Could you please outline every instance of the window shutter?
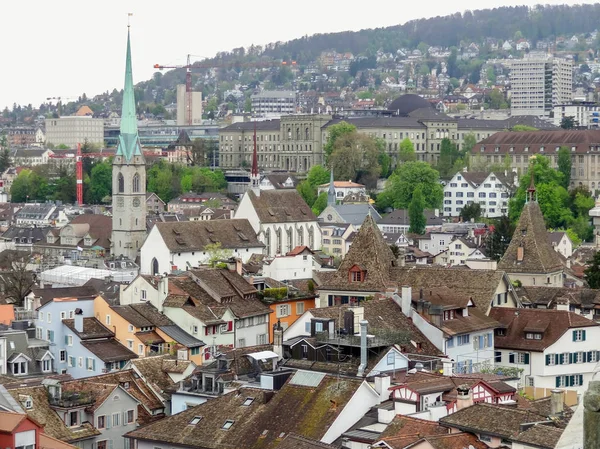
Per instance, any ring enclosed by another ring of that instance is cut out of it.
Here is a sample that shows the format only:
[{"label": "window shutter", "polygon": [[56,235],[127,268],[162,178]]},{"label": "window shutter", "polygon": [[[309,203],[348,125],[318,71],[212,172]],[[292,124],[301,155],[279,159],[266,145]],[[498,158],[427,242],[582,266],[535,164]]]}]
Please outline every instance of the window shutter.
[{"label": "window shutter", "polygon": [[590,362],[592,361],[593,355],[592,355],[594,351],[591,351],[587,352],[587,361]]},{"label": "window shutter", "polygon": [[493,333],[488,333],[488,347],[493,347]]},{"label": "window shutter", "polygon": [[582,330],[582,341],[585,341],[586,339],[586,330]]},{"label": "window shutter", "polygon": [[568,375],[569,381],[569,385],[567,386],[574,386],[574,380],[575,376],[573,375],[569,376]]},{"label": "window shutter", "polygon": [[583,363],[586,363],[587,362],[588,354],[587,352],[583,352],[582,354],[583,360],[582,359]]},{"label": "window shutter", "polygon": [[564,354],[562,353],[558,355],[558,364],[562,365],[563,363],[564,365]]},{"label": "window shutter", "polygon": [[524,364],[528,365],[529,363],[529,353],[524,353]]},{"label": "window shutter", "polygon": [[67,345],[68,345],[68,337],[66,334],[64,337],[64,344]]},{"label": "window shutter", "polygon": [[512,353],[510,354],[509,355],[509,363],[514,364],[515,362],[515,355],[516,354]]},{"label": "window shutter", "polygon": [[95,365],[95,358],[92,358],[92,370],[94,371],[96,370]]},{"label": "window shutter", "polygon": [[207,326],[205,326],[205,335],[209,335],[209,327]]},{"label": "window shutter", "polygon": [[556,381],[555,385],[557,388],[560,387],[560,376],[556,376]]},{"label": "window shutter", "polygon": [[583,384],[583,375],[580,374],[579,377],[579,385],[582,386]]},{"label": "window shutter", "polygon": [[127,413],[128,412],[124,411],[122,413],[123,417],[122,415],[122,425],[125,426],[127,425]]},{"label": "window shutter", "polygon": [[108,440],[108,449],[113,449],[113,442],[112,440]]},{"label": "window shutter", "polygon": [[227,330],[228,332],[233,330],[233,321],[228,321],[227,326]]},{"label": "window shutter", "polygon": [[106,415],[105,419],[106,423],[106,429],[110,429],[111,427],[111,415]]},{"label": "window shutter", "polygon": [[550,362],[551,358],[550,360],[551,355],[547,354],[545,360],[546,358],[546,365],[550,365],[551,361]]},{"label": "window shutter", "polygon": [[574,363],[574,353],[569,353],[569,361],[570,365],[572,363]]},{"label": "window shutter", "polygon": [[573,331],[572,334],[572,339],[575,343],[576,339],[576,331]]}]

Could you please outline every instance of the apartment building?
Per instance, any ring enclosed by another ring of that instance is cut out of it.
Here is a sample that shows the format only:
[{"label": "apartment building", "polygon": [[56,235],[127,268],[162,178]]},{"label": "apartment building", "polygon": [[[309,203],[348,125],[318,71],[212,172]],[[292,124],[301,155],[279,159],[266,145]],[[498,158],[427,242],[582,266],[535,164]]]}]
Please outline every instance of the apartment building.
[{"label": "apartment building", "polygon": [[562,119],[566,117],[572,117],[577,127],[591,129],[598,128],[600,121],[600,105],[592,102],[579,102],[581,103],[558,104],[553,107],[554,116],[553,121],[556,126],[560,126]]},{"label": "apartment building", "polygon": [[177,126],[192,125],[202,125],[202,115],[203,111],[202,104],[202,92],[195,92],[193,91],[188,95],[185,84],[179,84],[177,87]]},{"label": "apartment building", "polygon": [[266,91],[266,90],[251,96],[252,114],[265,117],[279,117],[283,115],[292,114],[296,113],[297,103],[297,96],[295,91]]},{"label": "apartment building", "polygon": [[508,157],[512,170],[516,170],[519,175],[526,173],[532,156],[543,155],[549,158],[552,167],[557,167],[558,151],[561,146],[569,148],[571,152],[572,167],[571,180],[571,187],[586,186],[593,192],[600,188],[600,130],[556,130],[558,131],[499,132],[479,142],[472,150],[472,158],[484,158],[488,164],[501,164]]},{"label": "apartment building", "polygon": [[86,141],[93,144],[104,144],[104,123],[103,119],[98,119],[88,116],[67,116],[65,117],[46,119],[45,123],[47,144],[59,145],[63,144],[73,148],[79,143],[83,144]]},{"label": "apartment building", "polygon": [[517,180],[516,173],[468,172],[457,172],[444,189],[444,216],[451,217],[458,217],[464,207],[475,202],[480,203],[482,216],[489,218],[497,218],[508,214],[508,201]]},{"label": "apartment building", "polygon": [[532,53],[519,60],[514,60],[510,62],[511,102],[511,115],[531,115],[548,117],[553,110],[554,105],[569,103],[572,99],[573,70],[572,61],[568,59],[558,58],[542,53]]}]

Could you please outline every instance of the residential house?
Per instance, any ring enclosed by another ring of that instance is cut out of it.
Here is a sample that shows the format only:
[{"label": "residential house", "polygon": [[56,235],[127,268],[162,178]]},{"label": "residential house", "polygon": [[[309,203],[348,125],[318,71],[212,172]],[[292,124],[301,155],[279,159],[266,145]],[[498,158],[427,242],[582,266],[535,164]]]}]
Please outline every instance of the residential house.
[{"label": "residential house", "polygon": [[523,209],[509,245],[498,264],[498,269],[506,272],[512,281],[518,281],[524,286],[545,286],[561,287],[563,283],[563,274],[564,268],[559,256],[551,244],[540,207],[535,197],[535,187],[532,183],[528,190],[528,199]]},{"label": "residential house", "polygon": [[[33,167],[48,164],[53,151],[49,149],[39,149],[28,148],[24,149],[15,149],[11,154],[11,161],[16,166]],[[34,135],[32,132],[32,140],[34,139]]]},{"label": "residential house", "polygon": [[0,446],[8,448],[19,448],[64,449],[75,449],[76,446],[65,443],[49,436],[44,433],[44,427],[24,413],[20,413],[4,411],[0,411]]},{"label": "residential house", "polygon": [[[366,186],[362,184],[357,183],[350,181],[334,181],[335,197],[336,201],[340,201],[348,195],[353,193],[358,194],[362,194],[366,195]],[[328,192],[330,183],[326,183],[318,186],[318,194],[324,192]]]},{"label": "residential house", "polygon": [[314,260],[315,254],[311,249],[306,246],[301,246],[296,248],[284,255],[277,256],[272,258],[265,258],[263,261],[262,274],[266,277],[279,281],[285,282],[290,280],[301,279],[311,279],[313,268],[315,264]]},{"label": "residential house", "polygon": [[166,204],[156,193],[150,192],[146,192],[146,208],[149,213],[154,213],[158,214],[166,211]]},{"label": "residential house", "polygon": [[495,365],[522,369],[521,379],[524,385],[545,388],[565,388],[583,392],[592,378],[599,359],[596,343],[600,337],[600,327],[597,323],[575,313],[561,310],[492,308],[489,315],[500,323],[501,327],[497,328],[495,338]]},{"label": "residential house", "polygon": [[135,353],[117,341],[114,333],[106,327],[95,317],[84,317],[82,309],[76,309],[73,319],[62,319],[64,340],[55,342],[59,350],[59,362],[66,358],[66,372],[75,378],[80,378],[108,372],[123,369],[131,359],[138,357]]},{"label": "residential house", "polygon": [[260,190],[287,189],[293,189],[297,187],[298,181],[296,176],[285,173],[270,173],[272,174],[263,175],[260,181]]},{"label": "residential house", "polygon": [[482,248],[479,248],[475,242],[466,238],[460,237],[451,241],[447,249],[434,256],[434,263],[436,264],[448,266],[465,265],[467,260],[480,259],[486,259],[487,257],[483,252]]},{"label": "residential house", "polygon": [[320,223],[322,237],[321,250],[327,254],[335,257],[344,258],[349,250],[351,242],[350,236],[358,230],[351,223]]},{"label": "residential house", "polygon": [[568,235],[565,231],[554,231],[549,233],[550,242],[555,250],[564,257],[568,259],[572,256],[573,252],[573,243]]},{"label": "residential house", "polygon": [[55,360],[53,355],[49,349],[49,342],[38,338],[29,337],[27,330],[17,330],[15,328],[27,323],[26,321],[13,321],[12,325],[13,329],[4,330],[0,330],[0,374],[7,374],[15,377],[24,378],[43,375],[47,375],[55,371]]},{"label": "residential house", "polygon": [[417,243],[419,250],[428,252],[433,255],[437,255],[446,250],[447,250],[451,242],[455,237],[453,233],[441,231],[431,231],[422,236],[415,238],[415,243]]},{"label": "residential house", "polygon": [[248,219],[235,219],[233,220],[221,220],[156,223],[149,233],[141,248],[140,255],[140,273],[148,275],[169,274],[174,270],[186,270],[197,267],[208,262],[216,252],[210,248],[218,248],[217,253],[228,253],[246,262],[253,253],[262,253],[265,245],[257,238],[256,233]]},{"label": "residential house", "polygon": [[367,215],[372,215],[376,222],[381,219],[380,215],[372,205],[368,203],[359,203],[355,204],[329,204],[318,217],[319,223],[328,223],[343,224],[347,223],[351,224],[357,228],[359,228]]},{"label": "residential house", "polygon": [[[410,226],[410,220],[407,209],[397,209],[377,220],[377,225],[382,232],[389,233],[408,233]],[[442,226],[443,220],[439,213],[439,210],[435,209],[436,210],[426,209],[424,213],[426,220],[426,231],[431,231]]]},{"label": "residential house", "polygon": [[[32,311],[36,311],[43,306],[54,301],[55,299],[66,298],[88,300],[94,299],[98,293],[97,289],[89,284],[84,286],[74,287],[52,288],[46,288],[32,287],[31,291],[24,297],[24,309]],[[61,307],[57,312],[65,311],[65,318],[69,310],[71,318],[76,307],[72,302],[71,307],[64,309]],[[37,323],[39,328],[41,323]],[[38,313],[38,319],[41,317]],[[51,307],[59,307],[57,306],[48,306]],[[44,334],[45,329],[42,329]]]},{"label": "residential house", "polygon": [[[315,308],[315,295],[308,296],[303,294],[295,294],[291,295],[287,294],[285,297],[269,296],[269,290],[263,291],[263,297],[262,301],[271,308],[273,316],[270,322],[277,323],[284,331],[304,314],[306,310]],[[274,326],[269,326],[269,342],[273,342],[273,338]]]},{"label": "residential house", "polygon": [[465,206],[475,203],[481,206],[481,216],[491,218],[497,218],[508,214],[508,202],[516,183],[516,173],[508,172],[501,173],[489,172],[472,172],[462,171],[455,174],[451,180],[444,187],[444,217],[458,217]]},{"label": "residential house", "polygon": [[595,321],[600,321],[600,291],[596,289],[564,287],[546,287],[542,286],[536,287],[528,286],[530,287],[523,287],[517,290],[521,301],[524,307],[529,307],[541,309],[550,309],[567,310],[584,316]]},{"label": "residential house", "polygon": [[14,226],[10,226],[2,235],[0,239],[4,241],[9,246],[21,251],[25,250],[32,253],[34,244],[36,244],[41,241],[45,241],[46,235],[50,228],[48,227],[40,227],[34,226],[30,227]]},{"label": "residential house", "polygon": [[41,227],[53,225],[53,219],[57,211],[57,206],[51,203],[41,204],[31,204],[26,204],[14,214],[14,220],[17,225],[23,226],[27,225],[32,226],[37,226]]},{"label": "residential house", "polygon": [[[205,340],[209,345],[216,346],[243,347],[267,343],[268,338],[269,316],[271,309],[258,300],[256,289],[237,273],[224,269],[205,269],[191,270],[184,276],[169,279],[169,294],[163,303],[163,311],[172,321],[192,335]],[[209,347],[204,347],[204,357],[207,361],[211,356]]]},{"label": "residential house", "polygon": [[183,194],[169,202],[167,206],[168,212],[176,212],[180,213],[188,209],[192,209],[202,207],[221,207],[233,210],[236,205],[235,201],[223,194],[215,192],[208,192],[198,193],[189,192]]}]

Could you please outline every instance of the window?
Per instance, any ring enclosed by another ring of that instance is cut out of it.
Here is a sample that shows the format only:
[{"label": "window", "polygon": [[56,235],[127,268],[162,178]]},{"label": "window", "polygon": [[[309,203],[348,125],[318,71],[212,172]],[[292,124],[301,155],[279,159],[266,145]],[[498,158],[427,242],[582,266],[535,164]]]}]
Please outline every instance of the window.
[{"label": "window", "polygon": [[202,417],[200,416],[196,416],[188,423],[191,425],[196,425],[201,421]]},{"label": "window", "polygon": [[100,429],[104,429],[106,425],[106,419],[105,415],[100,415],[102,416],[98,416],[97,421],[97,428]]},{"label": "window", "polygon": [[59,361],[63,363],[66,362],[67,358],[67,352],[64,350],[60,350],[59,355]]},{"label": "window", "polygon": [[136,193],[140,191],[140,178],[138,173],[136,173],[133,178],[132,183],[132,188],[134,193]]},{"label": "window", "polygon": [[598,351],[589,351],[588,354],[587,358],[587,362],[594,363],[598,362]]},{"label": "window", "polygon": [[577,352],[573,354],[573,359],[574,363],[584,363],[585,359],[584,354],[584,352]]},{"label": "window", "polygon": [[66,318],[66,313],[67,312],[63,311],[61,312],[60,313],[60,319],[62,320]]},{"label": "window", "polygon": [[245,339],[246,338],[240,338],[239,340],[238,338],[238,343],[237,347],[240,348],[242,348],[246,346]]},{"label": "window", "polygon": [[296,303],[296,314],[298,315],[302,315],[304,312],[304,302],[301,301]]},{"label": "window", "polygon": [[560,364],[563,365],[570,364],[571,362],[571,360],[570,353],[562,353],[564,354],[560,354]]},{"label": "window", "polygon": [[142,344],[138,344],[138,355],[144,355],[144,345]]},{"label": "window", "polygon": [[127,424],[129,424],[133,423],[135,418],[134,417],[134,410],[128,410],[127,413]]},{"label": "window", "polygon": [[68,346],[73,346],[73,337],[72,335],[68,335],[67,338],[67,342]]},{"label": "window", "polygon": [[68,425],[72,427],[78,425],[78,421],[79,411],[72,411],[69,413],[68,420]]},{"label": "window", "polygon": [[447,347],[449,348],[454,347],[454,339],[453,337],[449,337],[447,341]]},{"label": "window", "polygon": [[39,312],[39,320],[43,322],[44,320],[44,312]]},{"label": "window", "polygon": [[147,300],[147,290],[143,289],[141,291],[141,300]]},{"label": "window", "polygon": [[51,319],[52,317],[50,312],[48,312],[47,315],[47,322],[50,323],[51,323]]},{"label": "window", "polygon": [[579,386],[583,385],[583,375],[579,374],[573,375],[564,375],[556,377],[556,387],[568,387]]},{"label": "window", "polygon": [[573,340],[574,342],[578,342],[585,341],[586,339],[586,331],[584,330],[574,330],[573,333]]},{"label": "window", "polygon": [[52,368],[51,360],[43,360],[41,364],[42,366],[42,371],[45,372],[50,372]]},{"label": "window", "polygon": [[27,364],[26,360],[21,362],[13,362],[12,365],[12,371],[13,375],[26,375],[27,373]]},{"label": "window", "polygon": [[129,323],[128,330],[131,333],[135,332],[134,331],[134,326],[130,324]]},{"label": "window", "polygon": [[72,310],[70,311],[69,312],[69,319],[73,319],[74,317],[74,311]]},{"label": "window", "polygon": [[222,429],[227,430],[229,430],[232,426],[234,423],[234,421],[232,420],[226,420],[222,427]]},{"label": "window", "polygon": [[465,345],[470,343],[470,334],[466,334],[462,335],[458,335],[457,338],[457,346],[460,346]]},{"label": "window", "polygon": [[83,367],[83,357],[78,357],[78,367],[81,368]]},{"label": "window", "polygon": [[110,325],[111,323],[111,316],[107,314],[106,316],[105,323],[106,321],[106,325]]},{"label": "window", "polygon": [[541,340],[542,336],[540,333],[533,333],[530,332],[526,333],[526,339],[535,340]]},{"label": "window", "polygon": [[113,413],[112,418],[112,425],[113,427],[121,425],[120,424],[120,413]]},{"label": "window", "polygon": [[92,371],[96,370],[95,369],[95,359],[93,358],[88,357],[87,359],[86,357],[86,366],[87,370]]},{"label": "window", "polygon": [[492,440],[491,436],[485,435],[480,433],[479,438],[482,442],[491,442]]},{"label": "window", "polygon": [[263,345],[267,344],[267,334],[258,334],[256,340],[257,340],[256,343],[258,345]]},{"label": "window", "polygon": [[118,191],[119,193],[123,193],[124,191],[124,178],[122,174],[120,172],[118,175]]},{"label": "window", "polygon": [[546,357],[546,365],[551,366],[556,364],[557,355],[555,354],[547,354]]},{"label": "window", "polygon": [[76,363],[75,357],[71,356],[69,356],[68,359],[68,366],[71,367],[75,367],[75,363]]},{"label": "window", "polygon": [[242,405],[245,406],[249,406],[253,403],[254,399],[253,397],[247,397]]},{"label": "window", "polygon": [[502,355],[501,351],[495,351],[494,359],[495,363],[501,363],[502,361]]},{"label": "window", "polygon": [[286,317],[290,315],[291,313],[290,309],[290,305],[286,304],[282,304],[284,305],[278,305],[276,311],[276,317]]}]

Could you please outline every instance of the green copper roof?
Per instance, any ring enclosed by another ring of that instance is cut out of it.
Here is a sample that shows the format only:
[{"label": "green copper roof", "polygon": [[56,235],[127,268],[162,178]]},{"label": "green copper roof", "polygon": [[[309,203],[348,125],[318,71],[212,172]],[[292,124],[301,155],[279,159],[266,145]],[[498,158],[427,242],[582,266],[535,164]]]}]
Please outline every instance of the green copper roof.
[{"label": "green copper roof", "polygon": [[127,42],[126,65],[121,120],[119,141],[116,154],[123,156],[128,162],[135,155],[142,155],[138,135],[137,122],[133,80],[132,75],[131,52],[129,29],[128,29]]}]

